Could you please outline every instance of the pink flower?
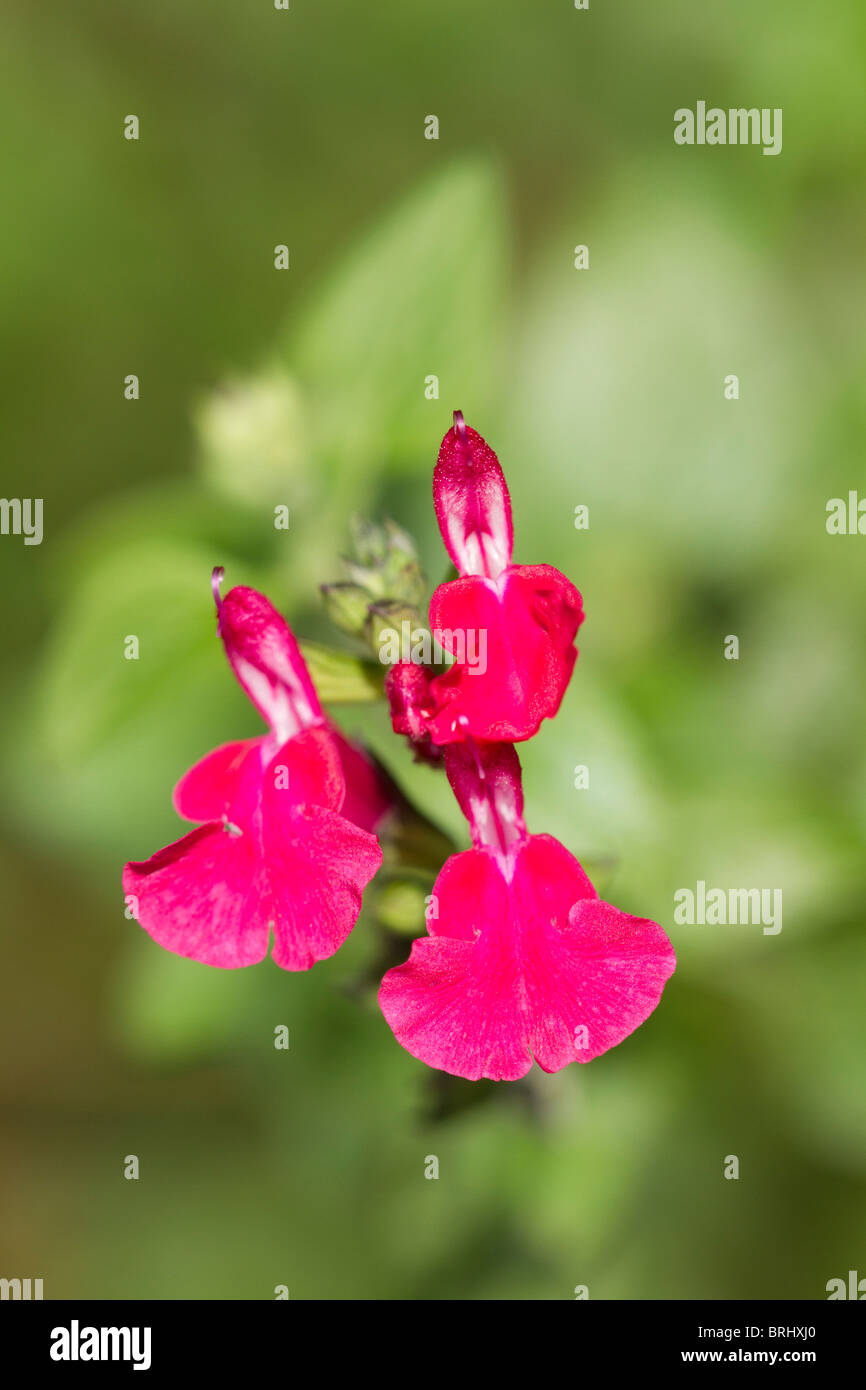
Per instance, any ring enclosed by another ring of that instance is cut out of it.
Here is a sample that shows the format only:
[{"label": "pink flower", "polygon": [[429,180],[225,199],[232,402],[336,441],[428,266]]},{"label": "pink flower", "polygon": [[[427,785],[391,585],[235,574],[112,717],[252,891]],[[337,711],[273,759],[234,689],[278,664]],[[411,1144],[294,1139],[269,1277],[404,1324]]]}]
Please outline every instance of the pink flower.
[{"label": "pink flower", "polygon": [[215,748],[182,777],[174,792],[175,809],[184,819],[204,824],[143,862],[126,864],[123,875],[124,892],[138,901],[133,913],[142,927],[166,949],[211,965],[231,968],[257,963],[266,957],[273,931],[275,963],[288,970],[303,970],[336,952],[358,919],[363,890],[381,865],[382,853],[372,831],[389,807],[389,793],[375,765],[328,724],[293,634],[267,599],[253,589],[236,587],[220,600],[221,569],[213,571],[219,633],[237,679],[270,728],[266,734]]},{"label": "pink flower", "polygon": [[409,961],[385,974],[378,997],[385,1017],[401,1046],[428,1065],[468,1079],[516,1080],[527,1073],[534,1058],[545,1072],[556,1072],[574,1060],[587,1062],[620,1042],[651,1015],[677,962],[670,942],[661,927],[601,901],[577,860],[553,836],[528,834],[525,827],[519,758],[510,744],[477,746],[471,741],[445,750],[446,772],[471,828],[474,848],[450,857],[435,882],[427,936],[414,941]]},{"label": "pink flower", "polygon": [[438,765],[442,763],[443,749],[433,743],[427,724],[431,677],[428,667],[408,661],[400,661],[390,666],[385,676],[384,689],[389,703],[393,732],[406,737],[417,761]]},{"label": "pink flower", "polygon": [[510,498],[498,459],[483,438],[455,412],[455,424],[442,441],[434,474],[434,502],[444,544],[461,577],[439,586],[431,597],[429,624],[443,648],[456,657],[453,667],[431,680],[425,701],[416,707],[436,745],[461,741],[467,734],[481,741],[512,742],[525,740],[536,734],[542,720],[556,715],[576,660],[575,636],[584,616],[580,593],[561,572],[549,565],[519,566],[512,564],[513,533]]}]

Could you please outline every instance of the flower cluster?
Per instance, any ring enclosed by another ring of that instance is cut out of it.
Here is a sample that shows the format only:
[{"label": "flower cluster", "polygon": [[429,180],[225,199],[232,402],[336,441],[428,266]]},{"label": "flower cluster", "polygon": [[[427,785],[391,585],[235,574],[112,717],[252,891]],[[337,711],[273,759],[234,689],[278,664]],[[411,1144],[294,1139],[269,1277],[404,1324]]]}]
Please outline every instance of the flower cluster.
[{"label": "flower cluster", "polygon": [[[441,445],[433,481],[436,517],[457,577],[437,587],[430,600],[429,626],[453,661],[442,670],[403,659],[389,669],[385,682],[395,732],[408,738],[417,755],[443,767],[469,827],[472,848],[450,856],[437,876],[427,913],[427,935],[414,941],[408,962],[386,972],[378,995],[382,1013],[402,1047],[431,1066],[467,1079],[517,1080],[536,1062],[547,1073],[591,1059],[619,1043],[651,1014],[677,962],[662,927],[601,901],[577,859],[553,837],[526,830],[517,743],[535,736],[543,719],[556,716],[576,662],[575,638],[584,615],[580,594],[565,576],[549,565],[514,565],[511,502],[496,454],[458,411]],[[235,967],[262,961],[273,937],[276,964],[300,971],[336,953],[359,917],[363,892],[383,861],[378,835],[403,799],[377,762],[342,735],[324,714],[296,639],[265,596],[240,587],[221,597],[222,570],[214,571],[219,634],[234,674],[269,728],[262,736],[221,746],[194,765],[175,788],[175,809],[198,827],[145,862],[126,865],[123,884],[139,924],[167,949],[214,966]],[[353,585],[328,586],[330,602],[365,623],[385,608],[365,603],[375,586],[356,568]],[[417,582],[400,537],[397,574]],[[469,661],[467,654],[480,633],[485,660]]]}]

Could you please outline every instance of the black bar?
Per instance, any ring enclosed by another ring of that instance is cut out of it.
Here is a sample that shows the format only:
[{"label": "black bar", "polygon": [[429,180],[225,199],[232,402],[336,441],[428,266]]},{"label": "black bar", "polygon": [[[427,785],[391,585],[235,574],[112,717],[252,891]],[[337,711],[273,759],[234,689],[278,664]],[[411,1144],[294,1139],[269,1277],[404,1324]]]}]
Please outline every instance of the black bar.
[{"label": "black bar", "polygon": [[[331,1376],[340,1349],[359,1373],[374,1371],[378,1335],[388,1339],[380,1345],[383,1360],[395,1329],[406,1348],[414,1342],[430,1375],[430,1312],[405,1304],[387,1313],[387,1326],[374,1304],[331,1303],[269,1302],[83,1302],[61,1301],[5,1302],[0,1309],[0,1330],[5,1361],[16,1360],[24,1371],[50,1372],[56,1376],[134,1373],[135,1362],[149,1375],[189,1371],[250,1374],[252,1367],[283,1367],[287,1376],[309,1378],[311,1354]],[[662,1302],[597,1302],[577,1300],[567,1310],[539,1312],[537,1303],[503,1315],[497,1304],[470,1304],[459,1314],[450,1302],[447,1325],[437,1322],[436,1344],[451,1361],[456,1347],[451,1337],[470,1316],[474,1323],[472,1348],[495,1363],[512,1354],[516,1335],[528,1354],[541,1317],[546,1335],[562,1333],[569,1339],[574,1376],[601,1361],[611,1371],[723,1366],[807,1367],[823,1376],[858,1364],[864,1329],[863,1314],[841,1301]],[[544,1365],[561,1347],[548,1341],[536,1348]],[[363,1342],[352,1331],[358,1318],[365,1324]],[[93,1349],[106,1359],[88,1359]]]}]

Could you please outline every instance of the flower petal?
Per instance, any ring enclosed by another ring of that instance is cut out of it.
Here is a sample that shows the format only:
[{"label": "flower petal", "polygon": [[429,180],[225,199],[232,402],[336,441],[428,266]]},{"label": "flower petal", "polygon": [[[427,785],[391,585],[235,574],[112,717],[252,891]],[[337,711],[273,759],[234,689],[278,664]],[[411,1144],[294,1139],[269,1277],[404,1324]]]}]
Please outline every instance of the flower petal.
[{"label": "flower petal", "polygon": [[241,686],[274,732],[279,742],[284,742],[299,730],[322,722],[323,715],[314,687],[297,643],[287,623],[265,596],[249,587],[234,587],[218,606],[218,631],[224,642],[227,656]]},{"label": "flower petal", "polygon": [[409,962],[385,974],[379,996],[381,1007],[398,1040],[413,1055],[433,1066],[468,1079],[514,1080],[528,1072],[534,1056],[544,1071],[557,1071],[573,1060],[587,1061],[621,1041],[651,1014],[676,963],[672,947],[658,924],[632,917],[599,900],[578,862],[552,836],[532,836],[517,850],[512,881],[508,885],[492,855],[477,849],[449,859],[433,890],[440,917],[430,921],[431,936],[414,942]]},{"label": "flower petal", "polygon": [[363,829],[374,832],[388,813],[401,805],[401,796],[394,783],[375,757],[357,744],[344,737],[338,729],[332,727],[331,732],[339,755],[346,788],[345,800],[340,808],[342,815]]},{"label": "flower petal", "polygon": [[520,855],[512,884],[517,914],[523,926],[523,973],[526,987],[529,1048],[544,1071],[556,1072],[575,1059],[585,1063],[616,1045],[643,1023],[657,1006],[665,984],[676,968],[675,954],[666,933],[655,921],[634,917],[582,890],[582,885],[589,882],[577,860],[552,836],[532,836]]},{"label": "flower petal", "polygon": [[496,455],[480,434],[465,425],[461,412],[455,412],[455,423],[443,439],[434,471],[433,488],[435,509],[443,541],[450,557],[461,574],[484,575],[495,579],[512,560],[513,532],[510,499],[502,470]]},{"label": "flower petal", "polygon": [[551,566],[511,567],[496,585],[472,576],[441,584],[431,597],[429,623],[442,647],[460,658],[447,672],[431,681],[430,696],[434,710],[427,724],[437,745],[461,740],[467,733],[482,741],[520,742],[536,734],[543,718],[553,716],[559,707],[576,660],[574,638],[583,616],[580,594],[565,576]]},{"label": "flower petal", "polygon": [[239,967],[263,960],[274,929],[274,960],[286,969],[304,969],[335,952],[352,929],[360,910],[361,892],[380,865],[382,854],[375,837],[337,813],[346,796],[339,743],[328,727],[307,729],[287,741],[263,769],[261,752],[270,740],[258,739],[217,749],[188,773],[178,786],[177,804],[184,814],[197,814],[215,801],[224,821],[207,823],[143,863],[128,864],[124,870],[124,890],[138,899],[136,918],[155,940],[170,950],[214,966]]},{"label": "flower petal", "polygon": [[[432,1067],[469,1079],[516,1079],[532,1065],[523,1034],[518,984],[509,950],[511,904],[506,882],[490,857],[484,851],[472,850],[449,859],[434,885],[433,903],[438,906],[439,919],[428,922],[437,934],[414,941],[408,963],[386,972],[379,993],[380,1008],[399,1043],[414,1056]],[[488,930],[491,923],[499,924],[499,932]]]},{"label": "flower petal", "polygon": [[382,852],[375,837],[335,812],[319,806],[310,806],[281,820],[274,817],[265,818],[264,845],[267,870],[269,915],[275,935],[273,958],[278,965],[287,970],[306,970],[319,960],[332,956],[348,937],[360,913],[363,891],[382,863]]},{"label": "flower petal", "polygon": [[521,768],[516,750],[511,743],[476,744],[472,741],[447,746],[444,753],[446,775],[463,813],[470,825],[473,844],[476,848],[487,847],[499,853],[507,853],[511,846],[526,838]]},{"label": "flower petal", "polygon": [[427,666],[407,661],[395,663],[388,668],[384,683],[385,693],[389,703],[393,731],[407,738],[417,761],[429,762],[435,765],[441,763],[443,751],[432,742],[427,726],[428,703],[431,678],[431,673]]},{"label": "flower petal", "polygon": [[264,820],[275,818],[279,820],[301,806],[318,805],[339,812],[345,800],[346,788],[339,747],[332,730],[323,726],[305,730],[289,739],[276,751],[264,770],[259,789]]},{"label": "flower petal", "polygon": [[260,962],[268,951],[269,929],[255,881],[259,860],[254,838],[248,833],[236,834],[221,823],[203,825],[143,862],[126,864],[123,874],[124,893],[137,897],[136,921],[162,946],[175,953],[216,967],[235,968]]},{"label": "flower petal", "polygon": [[225,817],[232,819],[231,810],[247,800],[249,783],[253,782],[257,793],[262,771],[262,750],[266,740],[262,737],[229,743],[214,749],[192,767],[179,781],[174,789],[173,800],[175,809],[180,816],[194,822],[217,821]]}]

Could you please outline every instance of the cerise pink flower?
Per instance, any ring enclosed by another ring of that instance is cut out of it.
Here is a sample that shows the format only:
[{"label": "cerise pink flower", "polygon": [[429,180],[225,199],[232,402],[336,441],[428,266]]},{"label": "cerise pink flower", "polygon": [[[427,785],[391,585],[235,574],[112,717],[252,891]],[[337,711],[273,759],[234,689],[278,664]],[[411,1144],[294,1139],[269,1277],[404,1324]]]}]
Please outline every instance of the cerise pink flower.
[{"label": "cerise pink flower", "polygon": [[215,748],[182,777],[174,792],[175,809],[183,818],[203,824],[146,861],[126,864],[123,876],[124,892],[133,898],[135,918],[152,937],[169,950],[214,966],[240,968],[265,958],[273,934],[273,960],[287,970],[303,970],[336,952],[358,919],[363,891],[381,864],[382,852],[372,831],[389,808],[389,792],[375,765],[328,724],[294,637],[286,623],[262,594],[240,586],[219,598],[220,569],[213,574],[219,633],[238,681],[269,726],[267,734]]},{"label": "cerise pink flower", "polygon": [[470,740],[446,750],[445,763],[450,782],[470,824],[474,848],[448,858],[434,886],[427,936],[414,941],[409,961],[385,974],[379,994],[381,1008],[398,1041],[414,1056],[433,1067],[469,1079],[517,1080],[536,1062],[546,1072],[556,1072],[573,1061],[587,1062],[620,1042],[653,1012],[676,963],[672,945],[657,923],[628,915],[600,899],[578,861],[551,835],[529,835],[524,820],[519,758],[512,745],[476,745]]},{"label": "cerise pink flower", "polygon": [[417,761],[438,765],[442,760],[444,750],[433,742],[427,723],[429,712],[431,675],[428,667],[411,661],[399,661],[388,667],[383,687],[389,704],[392,727],[395,733],[406,737]]},{"label": "cerise pink flower", "polygon": [[455,412],[455,424],[443,438],[434,472],[433,489],[437,520],[447,550],[460,576],[439,586],[431,598],[428,624],[442,647],[457,659],[447,671],[430,679],[424,690],[417,690],[410,717],[422,724],[436,745],[462,741],[467,735],[483,742],[519,742],[536,734],[542,720],[556,715],[578,655],[573,641],[584,616],[580,593],[560,571],[549,565],[513,565],[513,531],[510,497],[498,459],[484,439]]}]

